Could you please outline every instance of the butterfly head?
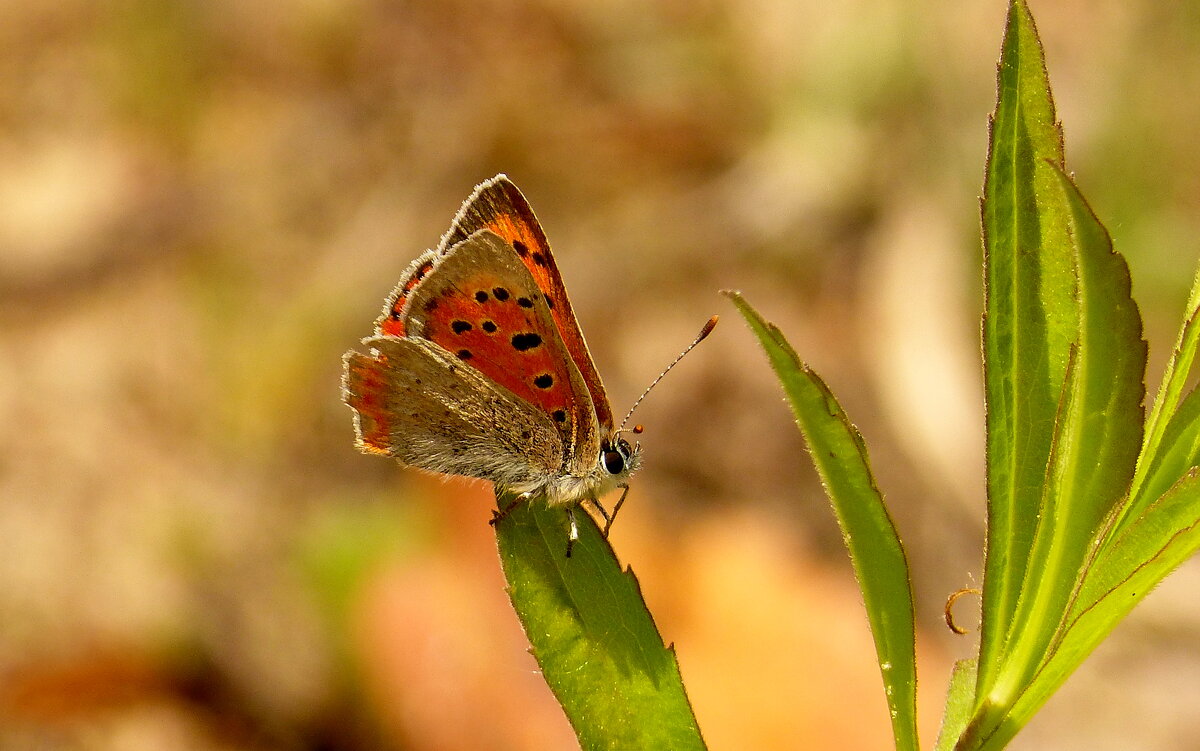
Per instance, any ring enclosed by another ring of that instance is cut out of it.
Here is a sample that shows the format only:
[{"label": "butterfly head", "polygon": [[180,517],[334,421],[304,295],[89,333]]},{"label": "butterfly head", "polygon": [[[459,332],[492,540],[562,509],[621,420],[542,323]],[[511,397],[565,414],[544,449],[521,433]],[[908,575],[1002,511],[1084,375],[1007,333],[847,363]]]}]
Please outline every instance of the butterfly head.
[{"label": "butterfly head", "polygon": [[615,432],[602,438],[596,462],[579,474],[566,473],[545,478],[541,481],[528,487],[517,485],[510,486],[515,492],[543,492],[549,505],[576,504],[583,500],[599,498],[619,487],[626,487],[630,476],[639,468],[641,448],[639,443],[631,444]]}]

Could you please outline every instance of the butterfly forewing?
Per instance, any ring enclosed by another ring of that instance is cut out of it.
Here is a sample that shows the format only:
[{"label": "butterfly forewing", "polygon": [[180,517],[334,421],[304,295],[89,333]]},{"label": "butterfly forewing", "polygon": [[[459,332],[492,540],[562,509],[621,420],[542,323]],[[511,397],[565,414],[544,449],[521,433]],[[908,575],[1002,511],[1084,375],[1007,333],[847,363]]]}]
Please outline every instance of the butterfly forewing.
[{"label": "butterfly forewing", "polygon": [[543,413],[559,432],[565,456],[595,456],[599,449],[596,417],[580,374],[569,357],[541,290],[505,240],[488,230],[482,230],[451,247],[445,255],[438,258],[422,282],[409,291],[402,318],[406,336],[427,339]]},{"label": "butterfly forewing", "polygon": [[613,418],[606,393],[572,310],[564,285],[545,236],[530,206],[516,186],[503,175],[499,175],[479,185],[460,210],[450,230],[442,239],[438,249],[444,252],[481,229],[489,229],[509,243],[545,298],[546,305],[568,353],[579,372],[591,398],[593,409],[600,426],[610,433],[613,425]]}]

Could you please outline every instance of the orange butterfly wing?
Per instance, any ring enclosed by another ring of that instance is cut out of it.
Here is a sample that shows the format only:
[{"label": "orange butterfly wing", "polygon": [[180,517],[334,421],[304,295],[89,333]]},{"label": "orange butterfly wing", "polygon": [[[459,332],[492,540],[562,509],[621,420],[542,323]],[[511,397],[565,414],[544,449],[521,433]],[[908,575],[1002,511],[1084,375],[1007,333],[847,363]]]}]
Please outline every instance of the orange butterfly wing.
[{"label": "orange butterfly wing", "polygon": [[[488,230],[481,230],[441,255],[428,251],[413,265],[415,269],[429,268],[418,283],[403,282],[394,294],[407,302],[400,318],[381,318],[382,338],[366,342],[396,339],[422,339],[437,344],[450,362],[461,362],[544,415],[544,427],[560,434],[564,471],[573,472],[594,463],[600,442],[592,404],[578,369],[574,367],[539,287],[508,242]],[[414,435],[419,416],[405,414],[408,409],[432,413],[438,410],[422,408],[431,390],[442,392],[447,403],[462,404],[467,412],[475,408],[452,380],[409,383],[382,352],[372,356],[352,354],[347,361],[347,400],[359,413],[360,443],[369,451],[391,455],[402,448],[395,435]],[[474,416],[475,425],[503,423],[493,404]],[[398,401],[393,394],[401,381],[411,393]],[[518,433],[500,440],[531,439]],[[388,334],[400,327],[404,335]],[[405,409],[396,406],[407,401]]]},{"label": "orange butterfly wing", "polygon": [[590,394],[597,419],[603,433],[612,433],[613,417],[607,395],[571,307],[566,290],[544,233],[530,206],[519,189],[502,173],[480,184],[458,212],[450,229],[439,244],[439,252],[445,252],[480,229],[489,229],[510,243],[532,275],[543,295],[568,353],[576,365]]}]

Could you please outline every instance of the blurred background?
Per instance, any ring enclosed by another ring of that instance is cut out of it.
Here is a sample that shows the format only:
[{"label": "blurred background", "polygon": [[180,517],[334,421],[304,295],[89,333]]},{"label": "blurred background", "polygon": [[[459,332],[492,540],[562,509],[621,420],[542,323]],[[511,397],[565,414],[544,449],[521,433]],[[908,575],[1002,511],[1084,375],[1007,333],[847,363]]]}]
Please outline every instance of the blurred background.
[{"label": "blurred background", "polygon": [[[862,607],[833,518],[767,365],[718,289],[740,288],[830,383],[863,433],[915,568],[926,742],[933,742],[951,662],[972,652],[975,636],[953,637],[941,619],[947,594],[980,583],[983,508],[978,203],[1004,11],[1003,1],[627,0],[488,0],[7,1],[0,10],[0,749],[570,749],[574,737],[540,677],[506,597],[489,526],[489,488],[423,476],[353,449],[350,411],[338,400],[342,354],[366,334],[404,267],[439,238],[477,181],[506,171],[538,211],[618,414],[715,312],[726,320],[639,409],[645,461],[612,538],[622,561],[633,566],[665,639],[673,643],[702,728],[713,749],[889,748],[886,710]],[[1035,0],[1072,170],[1129,261],[1151,348],[1150,383],[1157,384],[1200,248],[1200,5],[1139,0]],[[1167,581],[1083,668],[1013,745],[1025,749],[1188,749],[1200,731],[1200,568],[1190,563]],[[978,600],[962,599],[955,615],[974,626]]]}]

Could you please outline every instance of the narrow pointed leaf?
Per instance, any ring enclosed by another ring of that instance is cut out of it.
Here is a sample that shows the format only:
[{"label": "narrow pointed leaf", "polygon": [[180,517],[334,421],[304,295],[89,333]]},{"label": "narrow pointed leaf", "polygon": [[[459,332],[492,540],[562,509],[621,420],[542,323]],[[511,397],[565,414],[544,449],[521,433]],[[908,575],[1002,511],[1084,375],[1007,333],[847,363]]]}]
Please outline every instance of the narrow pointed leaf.
[{"label": "narrow pointed leaf", "polygon": [[974,723],[979,738],[990,739],[1002,722],[1015,732],[1009,709],[1052,652],[1052,645],[1060,639],[1082,569],[1107,518],[1128,490],[1141,438],[1146,346],[1141,336],[1141,318],[1131,297],[1128,269],[1123,258],[1113,251],[1108,235],[1068,177],[1060,172],[1060,186],[1071,212],[1072,240],[1077,267],[1080,343],[1070,361],[1035,538],[1014,621],[1015,627],[1002,655],[1004,661],[984,701],[989,716]]},{"label": "narrow pointed leaf", "polygon": [[1056,446],[1026,579],[1015,617],[1022,629],[1013,636],[1004,671],[1010,682],[1006,690],[1019,690],[1037,668],[1063,617],[1083,564],[1106,516],[1127,493],[1141,440],[1146,352],[1140,316],[1131,296],[1129,270],[1123,258],[1113,251],[1110,238],[1070,179],[1060,172],[1061,187],[1070,206],[1072,235],[1078,271],[1080,342],[1075,366],[1071,371],[1063,428]]},{"label": "narrow pointed leaf", "polygon": [[1019,0],[1011,3],[997,76],[998,100],[992,123],[982,211],[985,264],[986,309],[983,324],[987,410],[987,551],[983,588],[981,650],[978,677],[981,695],[989,688],[1013,620],[1033,538],[1068,351],[1076,337],[1077,315],[1074,308],[1071,248],[1067,234],[1069,211],[1061,196],[1053,165],[1063,164],[1062,136],[1050,92],[1040,41],[1026,5]]},{"label": "narrow pointed leaf", "polygon": [[[631,570],[622,570],[612,550],[586,512],[578,511],[580,538],[569,559],[565,556],[568,533],[565,511],[536,502],[519,502],[496,527],[498,546],[510,596],[545,679],[565,711],[583,749],[671,748],[676,749],[705,749],[704,743],[683,686],[673,648],[665,646],[642,598],[637,580]],[[515,499],[507,495],[496,499],[503,509]]]},{"label": "narrow pointed leaf", "polygon": [[1162,430],[1156,443],[1153,456],[1138,466],[1142,477],[1133,500],[1124,511],[1124,522],[1113,529],[1112,533],[1114,542],[1127,527],[1142,518],[1147,508],[1161,497],[1187,472],[1200,464],[1200,391],[1193,390],[1182,401]]},{"label": "narrow pointed leaf", "polygon": [[864,442],[826,385],[801,361],[776,327],[768,323],[737,293],[726,293],[738,308],[761,343],[785,391],[788,400],[837,516],[864,600],[877,651],[897,749],[917,751],[918,745],[916,722],[916,679],[914,610],[906,556],[899,537],[872,476]]},{"label": "narrow pointed leaf", "polygon": [[[1181,423],[1176,418],[1176,410],[1181,409],[1180,397],[1191,372],[1200,340],[1200,269],[1198,269],[1190,292],[1185,318],[1147,420],[1144,441],[1130,495],[1130,502],[1113,521],[1110,535],[1115,537],[1127,522],[1137,519],[1145,507],[1156,500],[1162,493],[1181,473],[1170,476],[1174,470],[1170,460],[1165,461],[1160,455],[1161,450],[1172,452],[1178,460],[1180,448],[1176,443],[1180,438]],[[1178,433],[1173,437],[1163,436],[1173,425]],[[1155,487],[1143,487],[1148,481]]]},{"label": "narrow pointed leaf", "polygon": [[[1161,565],[1166,559],[1163,554],[1170,548],[1177,550],[1186,537],[1186,532],[1200,522],[1200,485],[1194,467],[1139,517],[1126,527],[1089,570],[1084,582],[1079,600],[1082,606],[1073,614],[1076,618],[1096,609],[1097,603],[1112,596],[1113,592],[1135,580],[1145,582],[1145,576],[1157,563]],[[1171,567],[1162,571],[1164,576],[1181,561],[1175,561]],[[1158,584],[1156,579],[1150,585]]]}]

